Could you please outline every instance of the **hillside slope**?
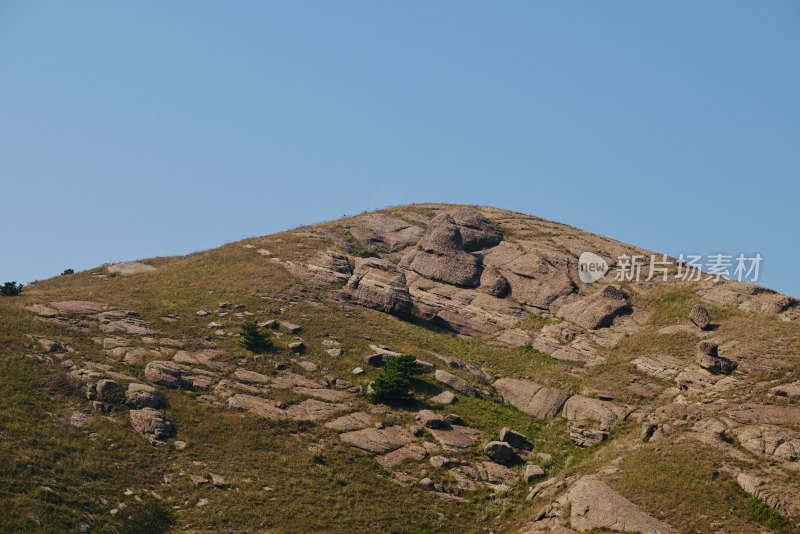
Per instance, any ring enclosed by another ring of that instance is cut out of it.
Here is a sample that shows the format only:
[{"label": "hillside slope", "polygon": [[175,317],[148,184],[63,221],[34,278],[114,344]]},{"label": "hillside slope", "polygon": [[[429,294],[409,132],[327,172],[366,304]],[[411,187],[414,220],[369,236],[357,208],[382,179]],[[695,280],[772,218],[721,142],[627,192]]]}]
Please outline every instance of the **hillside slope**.
[{"label": "hillside slope", "polygon": [[[667,281],[616,281],[612,274],[590,285],[580,280],[577,260],[583,252],[594,252],[614,268],[617,258],[651,252],[539,218],[492,208],[430,204],[397,207],[235,243],[197,254],[107,266],[32,284],[19,296],[0,299],[0,530],[19,532],[83,531],[88,532],[585,532],[593,529],[632,532],[795,532],[800,521],[800,357],[800,308],[794,299],[757,286],[724,280],[682,281],[671,266]],[[414,400],[391,406],[370,402],[367,390],[384,365],[399,354],[413,354],[428,371],[413,379]],[[238,344],[241,325],[251,319],[271,333],[273,349],[256,355]]]}]

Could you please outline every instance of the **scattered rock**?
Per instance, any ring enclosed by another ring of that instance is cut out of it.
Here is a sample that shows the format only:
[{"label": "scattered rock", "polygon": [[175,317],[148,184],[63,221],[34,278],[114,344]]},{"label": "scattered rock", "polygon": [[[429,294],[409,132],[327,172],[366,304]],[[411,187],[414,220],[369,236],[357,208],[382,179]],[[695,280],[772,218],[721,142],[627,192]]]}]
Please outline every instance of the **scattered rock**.
[{"label": "scattered rock", "polygon": [[485,445],[483,451],[491,460],[497,463],[504,464],[510,462],[515,456],[514,450],[508,443],[501,441],[491,441]]},{"label": "scattered rock", "polygon": [[463,452],[469,450],[474,447],[478,440],[484,434],[480,430],[464,426],[451,424],[450,429],[430,429],[428,430],[444,449]]},{"label": "scattered rock", "polygon": [[290,343],[289,342],[288,347],[291,351],[296,353],[303,352],[305,349],[305,345],[303,341],[295,341]]},{"label": "scattered rock", "polygon": [[702,341],[698,347],[698,354],[695,362],[702,368],[712,373],[729,375],[737,368],[738,364],[734,361],[719,355],[718,354],[718,344],[707,341]]},{"label": "scattered rock", "polygon": [[279,323],[280,328],[286,331],[291,334],[296,334],[303,328],[300,326],[289,322],[283,321]]},{"label": "scattered rock", "polygon": [[527,464],[525,470],[523,477],[523,481],[526,483],[530,483],[536,479],[540,478],[545,476],[545,472],[541,466],[533,464]]},{"label": "scattered rock", "polygon": [[186,441],[178,440],[176,440],[173,445],[176,450],[184,450],[188,445]]},{"label": "scattered rock", "polygon": [[701,304],[695,304],[692,308],[689,316],[689,320],[701,329],[706,330],[711,324],[712,318],[707,308]]},{"label": "scattered rock", "polygon": [[162,400],[156,389],[149,385],[138,383],[130,383],[125,393],[125,400],[127,405],[133,408],[138,409],[147,407],[156,408],[160,406]]},{"label": "scattered rock", "polygon": [[365,370],[364,369],[360,367],[355,367],[351,372],[351,374],[358,376],[365,374]]},{"label": "scattered rock", "polygon": [[421,424],[428,428],[446,428],[450,426],[449,424],[444,421],[444,419],[439,416],[434,412],[430,410],[422,410],[416,415],[416,419]]},{"label": "scattered rock", "polygon": [[341,348],[330,348],[325,350],[326,353],[333,357],[341,357],[343,353]]},{"label": "scattered rock", "polygon": [[122,404],[124,402],[126,393],[123,387],[115,381],[110,379],[102,379],[97,382],[96,389],[96,397],[98,401],[112,405]]},{"label": "scattered rock", "polygon": [[515,449],[525,450],[529,451],[533,449],[533,445],[528,440],[525,436],[504,426],[500,431],[499,436],[500,441],[507,443]]},{"label": "scattered rock", "polygon": [[165,418],[163,413],[152,408],[145,408],[137,410],[130,410],[129,414],[132,427],[149,440],[152,445],[160,445],[167,439],[173,436],[175,432],[172,424]]},{"label": "scattered rock", "polygon": [[210,476],[211,483],[214,487],[219,488],[224,488],[226,485],[226,480],[222,475],[211,473]]},{"label": "scattered rock", "polygon": [[452,393],[448,391],[444,391],[434,396],[429,399],[431,402],[448,405],[457,402],[457,397]]},{"label": "scattered rock", "polygon": [[436,370],[434,376],[437,381],[444,384],[453,389],[465,395],[472,397],[480,397],[481,395],[480,391],[474,386],[465,380],[446,371],[442,370]]}]

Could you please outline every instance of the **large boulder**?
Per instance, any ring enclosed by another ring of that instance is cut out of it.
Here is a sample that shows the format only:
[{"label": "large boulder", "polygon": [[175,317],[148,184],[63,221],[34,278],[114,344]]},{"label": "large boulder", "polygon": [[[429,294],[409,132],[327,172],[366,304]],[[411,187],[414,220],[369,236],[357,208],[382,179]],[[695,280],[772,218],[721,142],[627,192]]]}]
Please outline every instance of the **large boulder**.
[{"label": "large boulder", "polygon": [[455,223],[459,228],[462,240],[462,246],[463,250],[470,252],[476,251],[495,246],[503,240],[503,233],[497,226],[477,210],[466,207],[452,209],[448,212]]},{"label": "large boulder", "polygon": [[352,236],[363,246],[384,251],[396,251],[407,247],[417,242],[424,233],[423,228],[396,217],[382,213],[370,213],[358,217],[346,227]]},{"label": "large boulder", "polygon": [[152,408],[145,408],[137,410],[131,410],[129,414],[132,427],[149,440],[152,445],[160,445],[167,439],[173,436],[175,432],[173,425],[165,418],[163,413]]},{"label": "large boulder", "polygon": [[405,276],[394,264],[387,260],[375,258],[357,260],[354,272],[340,294],[346,299],[366,307],[395,315],[405,315],[410,313],[413,305],[406,282]]},{"label": "large boulder", "polygon": [[484,446],[484,453],[493,461],[501,464],[505,464],[511,461],[515,456],[514,450],[510,444],[502,441],[491,441]]},{"label": "large boulder", "polygon": [[615,318],[631,312],[628,296],[621,288],[615,285],[608,285],[598,292],[592,295],[575,300],[561,307],[557,313],[557,316],[587,329],[597,329],[610,327],[613,323]]},{"label": "large boulder", "polygon": [[567,393],[559,388],[545,387],[537,383],[528,380],[509,378],[501,378],[494,382],[494,387],[504,400],[524,413],[540,419],[557,415],[569,397]]},{"label": "large boulder", "polygon": [[407,261],[410,269],[416,272],[425,278],[461,287],[473,288],[479,286],[482,270],[481,259],[465,251],[461,230],[450,213],[442,213],[431,220],[425,235],[418,244],[417,249]]}]

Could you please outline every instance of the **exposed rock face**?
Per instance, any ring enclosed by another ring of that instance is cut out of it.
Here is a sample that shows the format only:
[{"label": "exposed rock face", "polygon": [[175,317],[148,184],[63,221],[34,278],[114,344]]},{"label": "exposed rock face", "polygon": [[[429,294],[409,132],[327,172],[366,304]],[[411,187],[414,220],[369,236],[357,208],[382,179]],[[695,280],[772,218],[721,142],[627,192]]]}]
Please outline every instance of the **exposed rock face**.
[{"label": "exposed rock face", "polygon": [[434,376],[437,381],[444,384],[453,389],[465,395],[472,397],[480,397],[481,395],[480,391],[474,386],[465,380],[446,371],[442,370],[436,370]]},{"label": "exposed rock face", "polygon": [[211,386],[215,377],[213,373],[174,362],[157,360],[149,363],[145,369],[145,378],[152,383],[173,389],[178,388],[191,390],[202,389],[206,389]]},{"label": "exposed rock face", "polygon": [[543,468],[538,465],[532,464],[528,464],[525,469],[523,477],[523,481],[526,483],[530,483],[535,480],[544,476],[545,476],[545,472]]},{"label": "exposed rock face", "polygon": [[139,409],[147,407],[156,408],[161,404],[162,400],[156,389],[146,384],[134,383],[129,384],[125,393],[126,404],[133,408]]},{"label": "exposed rock face", "polygon": [[517,321],[526,315],[525,310],[518,304],[508,299],[501,299],[483,292],[458,287],[430,280],[412,271],[407,271],[408,289],[420,315],[427,320],[460,333],[471,334],[489,334],[511,327]]},{"label": "exposed rock face", "polygon": [[710,314],[707,308],[701,304],[695,304],[692,308],[689,317],[690,321],[700,328],[703,329],[707,329],[711,324],[712,319]]},{"label": "exposed rock face", "polygon": [[614,285],[608,285],[599,292],[564,305],[558,311],[557,316],[587,329],[593,329],[606,328],[612,325],[616,317],[631,312],[627,294],[619,287]]},{"label": "exposed rock face", "polygon": [[444,449],[456,451],[466,451],[474,447],[478,440],[484,434],[480,430],[461,425],[451,424],[450,429],[429,429],[429,431]]},{"label": "exposed rock face", "polygon": [[405,275],[393,264],[387,260],[372,258],[357,261],[355,270],[341,293],[346,298],[360,305],[395,315],[404,315],[410,312],[412,307],[412,302],[406,282]]},{"label": "exposed rock face", "polygon": [[719,281],[707,281],[700,292],[701,296],[708,301],[723,306],[736,306],[744,311],[768,314],[780,314],[786,320],[796,320],[798,315],[791,310],[797,310],[798,304],[796,299],[788,296],[779,294],[765,288],[746,283],[730,280],[723,280]]},{"label": "exposed rock face", "polygon": [[494,387],[504,400],[524,413],[540,419],[557,415],[568,398],[566,392],[557,388],[545,387],[532,381],[510,378],[502,378],[494,382]]},{"label": "exposed rock face", "polygon": [[285,261],[281,263],[291,272],[304,280],[308,285],[320,288],[328,286],[332,284],[343,284],[347,282],[353,271],[348,258],[345,255],[329,250],[327,251],[321,251],[304,263],[292,261]]},{"label": "exposed rock face", "polygon": [[138,432],[144,436],[154,445],[160,445],[167,439],[174,435],[174,426],[164,417],[163,413],[152,408],[144,408],[139,410],[131,410],[129,415],[132,427]]},{"label": "exposed rock face", "polygon": [[786,398],[792,400],[800,400],[800,380],[792,383],[776,386],[770,389],[769,393],[773,396]]},{"label": "exposed rock face", "polygon": [[424,229],[397,217],[381,213],[373,213],[358,217],[355,224],[348,226],[350,232],[363,246],[390,251],[400,250],[417,242],[424,233]]}]

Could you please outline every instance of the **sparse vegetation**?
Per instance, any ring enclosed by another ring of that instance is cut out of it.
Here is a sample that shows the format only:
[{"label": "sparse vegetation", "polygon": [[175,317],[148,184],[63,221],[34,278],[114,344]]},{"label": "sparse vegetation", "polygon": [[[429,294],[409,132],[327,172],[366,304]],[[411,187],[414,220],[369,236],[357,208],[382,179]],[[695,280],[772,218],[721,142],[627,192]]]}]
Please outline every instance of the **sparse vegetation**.
[{"label": "sparse vegetation", "polygon": [[423,370],[422,366],[416,362],[416,357],[409,355],[403,355],[392,359],[385,366],[382,372],[375,380],[373,384],[373,391],[371,398],[373,402],[393,403],[410,399],[411,377],[414,375],[420,374]]},{"label": "sparse vegetation", "polygon": [[254,353],[264,353],[272,347],[272,343],[269,337],[269,333],[261,329],[255,321],[249,321],[242,324],[240,331],[240,335],[239,342],[242,347]]},{"label": "sparse vegetation", "polygon": [[754,496],[749,496],[747,502],[748,507],[751,511],[753,519],[764,526],[774,531],[783,532],[788,525],[788,521],[775,510],[766,503]]},{"label": "sparse vegetation", "polygon": [[5,296],[17,296],[22,292],[23,288],[23,284],[18,284],[14,281],[9,282],[5,282],[0,288],[0,295]]}]

